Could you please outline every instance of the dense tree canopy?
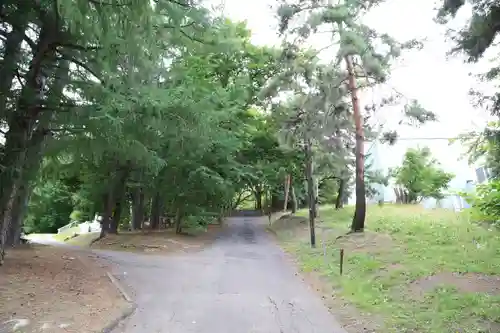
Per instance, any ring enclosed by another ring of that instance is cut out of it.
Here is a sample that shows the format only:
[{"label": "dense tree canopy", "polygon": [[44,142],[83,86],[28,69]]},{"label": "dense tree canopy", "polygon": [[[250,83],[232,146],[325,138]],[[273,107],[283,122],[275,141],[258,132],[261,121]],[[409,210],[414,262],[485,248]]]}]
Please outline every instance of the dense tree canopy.
[{"label": "dense tree canopy", "polygon": [[[365,182],[385,182],[375,171],[365,173],[362,146],[364,138],[374,138],[382,135],[366,121],[371,114],[360,112],[356,90],[384,82],[390,70],[390,60],[411,43],[400,43],[361,24],[360,17],[371,6],[370,2],[350,2],[337,6],[314,6],[306,25],[294,28],[287,24],[306,4],[283,4],[279,10],[283,28],[300,37],[298,42],[285,41],[280,48],[256,46],[250,42],[251,33],[244,25],[213,14],[197,1],[179,0],[132,1],[124,4],[120,1],[23,1],[3,1],[0,5],[0,119],[4,139],[0,161],[0,200],[1,248],[18,240],[21,230],[52,232],[70,220],[84,221],[102,215],[102,236],[121,229],[157,228],[167,220],[174,222],[177,232],[219,220],[249,195],[254,197],[257,209],[268,210],[286,209],[290,200],[294,209],[308,202],[312,212],[321,195],[323,202],[334,200],[339,209],[345,201],[355,180],[359,205],[365,203]],[[316,51],[305,48],[302,42],[322,24],[332,25],[339,50],[338,58],[326,63],[319,61]],[[422,121],[434,118],[414,103],[405,108],[405,113]],[[356,212],[352,230],[363,231],[365,210]],[[389,46],[389,53],[380,53],[373,46],[376,40]],[[347,68],[341,67],[338,60],[345,60]]]},{"label": "dense tree canopy", "polygon": [[250,44],[250,33],[244,24],[213,16],[198,3],[187,1],[130,2],[126,5],[113,1],[106,3],[99,1],[60,2],[46,1],[1,2],[1,86],[0,115],[5,141],[2,149],[0,177],[0,219],[2,223],[2,245],[16,242],[24,222],[25,230],[51,232],[73,219],[88,220],[96,214],[102,215],[103,235],[108,232],[116,233],[120,227],[143,228],[145,219],[155,229],[165,216],[175,220],[178,232],[191,225],[203,225],[232,208],[234,196],[247,188],[275,184],[281,174],[275,170],[290,169],[294,161],[292,151],[281,146],[276,139],[274,122],[263,113],[262,104],[268,96],[260,98],[260,92],[272,77],[279,75],[278,50]]}]

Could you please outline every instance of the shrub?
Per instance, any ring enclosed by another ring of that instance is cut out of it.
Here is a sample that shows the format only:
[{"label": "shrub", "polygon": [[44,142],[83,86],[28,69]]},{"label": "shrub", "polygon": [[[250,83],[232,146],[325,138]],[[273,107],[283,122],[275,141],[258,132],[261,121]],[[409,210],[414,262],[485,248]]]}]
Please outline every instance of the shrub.
[{"label": "shrub", "polygon": [[70,215],[70,220],[73,221],[79,222],[83,222],[84,217],[85,217],[82,211],[76,210],[74,210]]},{"label": "shrub", "polygon": [[465,199],[472,207],[468,211],[472,220],[477,221],[499,224],[500,208],[500,180],[492,180],[491,182],[484,184],[477,185],[475,193],[471,194],[472,193],[463,194]]}]

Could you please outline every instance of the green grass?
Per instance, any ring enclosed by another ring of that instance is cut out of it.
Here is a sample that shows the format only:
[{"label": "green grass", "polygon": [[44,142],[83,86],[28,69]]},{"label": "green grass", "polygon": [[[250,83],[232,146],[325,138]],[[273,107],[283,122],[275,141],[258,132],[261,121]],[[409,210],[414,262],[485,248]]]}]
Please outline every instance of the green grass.
[{"label": "green grass", "polygon": [[[373,314],[384,319],[385,332],[451,333],[498,332],[500,325],[500,297],[479,293],[467,293],[459,291],[455,286],[442,284],[418,297],[409,287],[413,280],[442,272],[478,273],[500,275],[500,232],[491,231],[470,222],[467,215],[443,210],[424,210],[417,206],[387,206],[368,206],[365,236],[351,235],[335,240],[337,236],[348,230],[353,211],[351,207],[336,212],[332,207],[323,207],[320,211],[320,220],[317,230],[318,244],[316,249],[310,249],[308,235],[289,231],[282,226],[276,231],[286,250],[296,255],[303,271],[317,272],[347,301],[363,312]],[[339,248],[345,248],[344,275],[339,275]],[[327,257],[323,256],[322,236],[325,240]],[[490,331],[484,329],[485,323],[494,326]],[[300,211],[297,215],[306,216],[308,211]],[[323,236],[321,230],[331,230]]]}]

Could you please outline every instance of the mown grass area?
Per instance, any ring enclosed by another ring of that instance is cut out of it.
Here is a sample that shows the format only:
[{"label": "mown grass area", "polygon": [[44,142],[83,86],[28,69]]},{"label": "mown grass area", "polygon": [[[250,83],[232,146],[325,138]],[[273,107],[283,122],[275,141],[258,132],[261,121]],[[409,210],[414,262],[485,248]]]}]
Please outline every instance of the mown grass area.
[{"label": "mown grass area", "polygon": [[[387,205],[382,207],[369,205],[365,233],[336,238],[346,233],[353,214],[352,206],[336,212],[332,207],[323,207],[320,211],[320,221],[317,226],[317,249],[310,249],[307,223],[296,218],[287,225],[287,220],[277,221],[275,230],[285,249],[295,255],[303,271],[321,276],[321,281],[329,285],[335,296],[352,305],[361,313],[367,313],[378,321],[378,332],[451,333],[500,332],[500,280],[494,277],[500,277],[500,233],[470,222],[467,215],[444,210],[425,210],[418,206]],[[344,274],[339,276],[339,248],[345,249]],[[297,216],[306,216],[308,211],[300,211]]]}]

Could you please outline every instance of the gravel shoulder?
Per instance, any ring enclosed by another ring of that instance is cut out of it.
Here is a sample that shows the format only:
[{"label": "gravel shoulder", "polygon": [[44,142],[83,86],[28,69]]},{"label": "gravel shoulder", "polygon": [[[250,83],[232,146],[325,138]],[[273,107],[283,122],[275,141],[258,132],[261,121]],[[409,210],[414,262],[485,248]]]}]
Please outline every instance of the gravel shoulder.
[{"label": "gravel shoulder", "polygon": [[345,333],[316,293],[302,281],[282,251],[265,231],[267,217],[240,217],[228,219],[227,226],[212,245],[197,252],[180,253],[167,256],[96,250],[92,251],[113,267],[114,273],[128,289],[138,306],[134,314],[120,325],[114,333],[141,333],[145,332],[166,333],[235,333],[260,332],[265,333],[280,332],[321,333]]}]

